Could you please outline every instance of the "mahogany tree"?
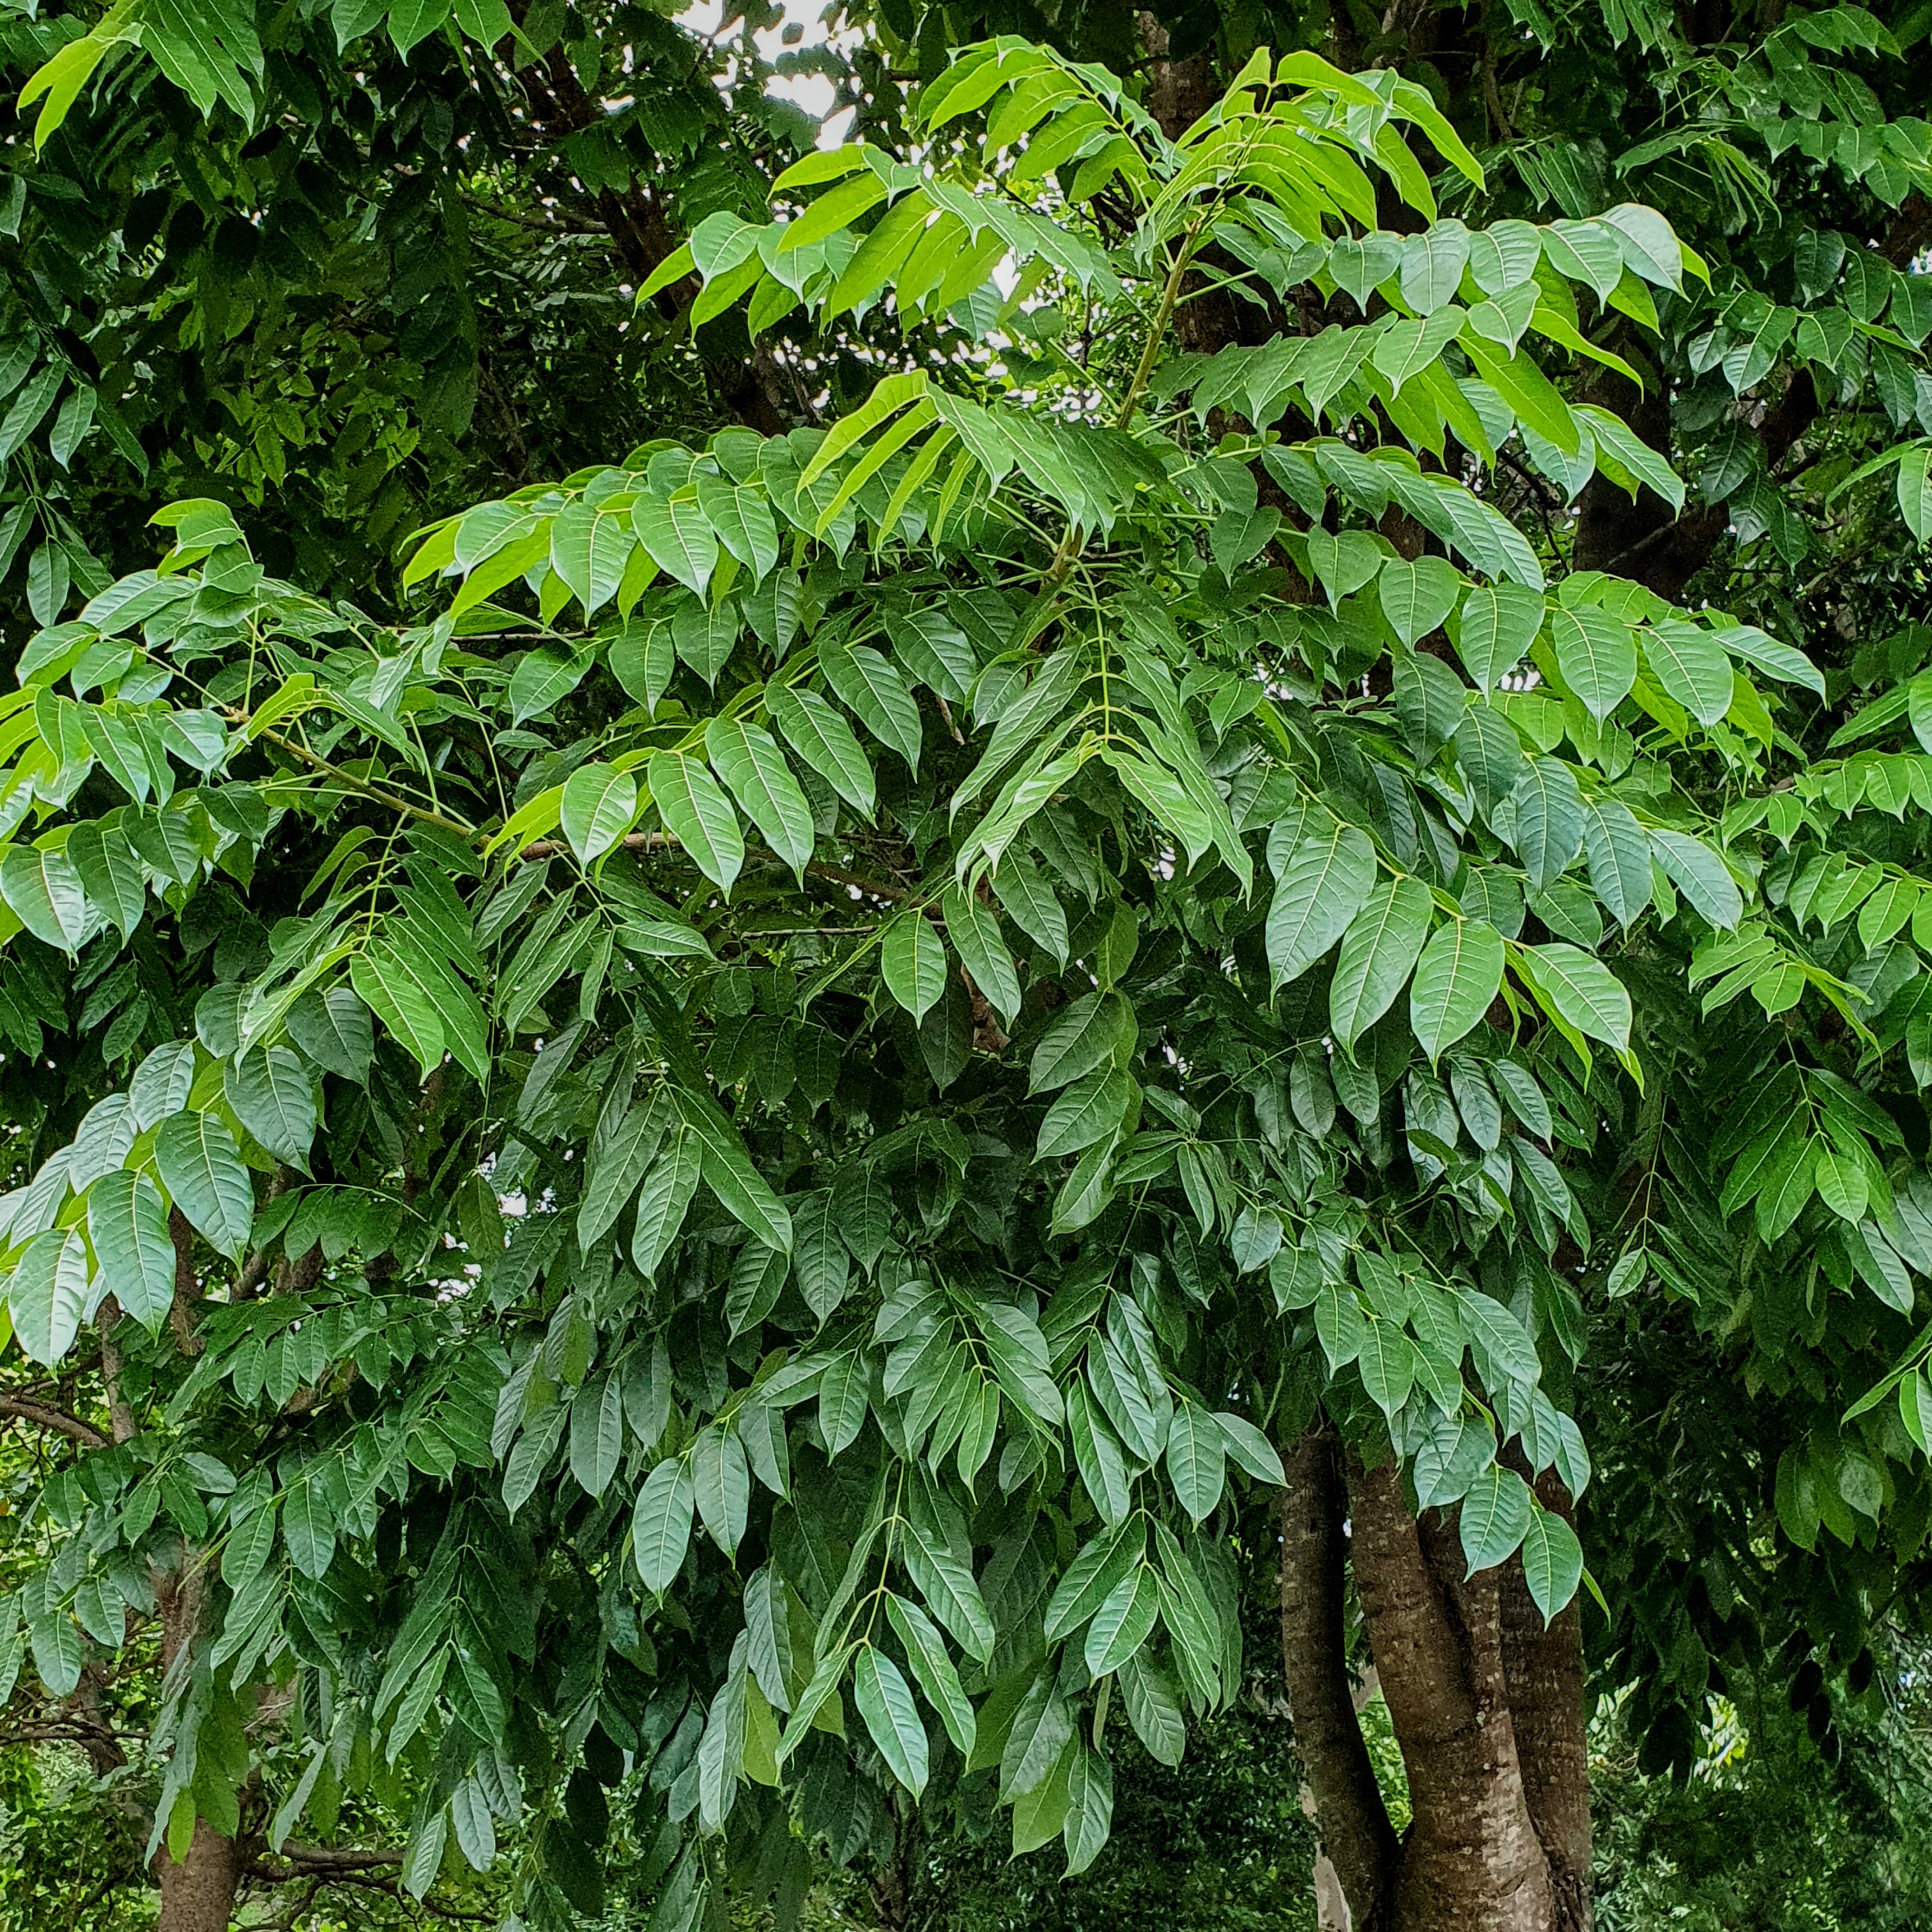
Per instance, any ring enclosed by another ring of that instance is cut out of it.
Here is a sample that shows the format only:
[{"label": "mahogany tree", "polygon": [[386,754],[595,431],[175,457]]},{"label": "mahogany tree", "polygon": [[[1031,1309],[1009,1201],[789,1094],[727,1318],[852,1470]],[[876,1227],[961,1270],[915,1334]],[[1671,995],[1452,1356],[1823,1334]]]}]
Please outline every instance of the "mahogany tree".
[{"label": "mahogany tree", "polygon": [[[1744,320],[1710,259],[1630,200],[1536,223],[1432,95],[1390,69],[1258,56],[1208,99],[1168,56],[1145,104],[1105,70],[1002,40],[968,52],[907,109],[897,149],[863,145],[807,158],[777,184],[777,219],[722,210],[656,265],[644,293],[696,289],[693,323],[740,314],[772,368],[814,374],[806,351],[867,368],[871,386],[788,434],[735,425],[467,510],[421,533],[402,575],[417,601],[386,626],[266,575],[224,504],[178,503],[159,567],[121,577],[25,649],[8,728],[9,1025],[24,1053],[66,1022],[60,1086],[8,1202],[8,1299],[17,1340],[42,1365],[10,1412],[74,1444],[35,1507],[12,1654],[83,1728],[92,1658],[158,1642],[150,1846],[170,1932],[225,1924],[238,1888],[393,1868],[418,1893],[455,1861],[490,1863],[500,1825],[528,1829],[516,1909],[546,1924],[599,1900],[607,1792],[634,1772],[666,1928],[697,1924],[734,1888],[796,1902],[807,1866],[796,1826],[885,1871],[928,1822],[998,1802],[1017,1850],[1059,1839],[1082,1868],[1104,1843],[1112,1724],[1172,1762],[1239,1683],[1241,1562],[1279,1494],[1284,1666],[1320,1830],[1364,1922],[1540,1928],[1590,1916],[1578,1500],[1589,1507],[1583,1300],[1706,1307],[1748,1352],[1713,1357],[1780,1451],[1783,1533],[1859,1568],[1909,1552],[1924,1516],[1916,1275],[1931,1264],[1916,940],[1922,723],[1909,640],[1863,668],[1894,689],[1849,722],[1788,608],[1760,594],[1679,606],[1660,587],[1584,566],[1560,506],[1582,492],[1579,547],[1617,496],[1676,544],[1685,486],[1631,399],[1700,363],[1744,401],[1810,325],[1845,364],[1847,441],[1884,427],[1851,383],[1921,382],[1917,278],[1835,258],[1789,324]],[[1627,1669],[1692,1696],[1685,1647],[1636,1572],[1645,1545],[1590,1550]],[[1350,1696],[1344,1595],[1352,1587],[1408,1770],[1414,1822],[1399,1840],[1372,1776]],[[344,1845],[368,1801],[412,1818],[394,1868]],[[1923,533],[1924,448],[1882,452],[1888,505]],[[1729,1504],[1741,1542],[1762,1541],[1748,1458]]]}]

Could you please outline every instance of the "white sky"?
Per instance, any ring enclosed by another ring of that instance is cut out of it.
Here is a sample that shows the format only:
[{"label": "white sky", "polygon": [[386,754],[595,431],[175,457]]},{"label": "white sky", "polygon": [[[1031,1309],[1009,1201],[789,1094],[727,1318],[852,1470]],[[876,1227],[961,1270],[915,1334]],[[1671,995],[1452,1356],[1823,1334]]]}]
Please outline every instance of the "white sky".
[{"label": "white sky", "polygon": [[[784,16],[778,24],[754,35],[765,58],[775,62],[782,53],[824,44],[829,38],[818,8],[806,0],[786,0]],[[834,100],[833,83],[823,75],[806,74],[776,76],[767,86],[768,94],[792,101],[815,120],[826,115]],[[709,37],[716,35],[724,8],[722,0],[698,0],[678,16],[680,24],[690,31]],[[820,148],[836,147],[846,137],[852,116],[849,109],[821,125],[817,140]],[[802,27],[802,37],[788,49],[782,36],[789,26]],[[735,39],[742,27],[734,24],[731,37]]]}]

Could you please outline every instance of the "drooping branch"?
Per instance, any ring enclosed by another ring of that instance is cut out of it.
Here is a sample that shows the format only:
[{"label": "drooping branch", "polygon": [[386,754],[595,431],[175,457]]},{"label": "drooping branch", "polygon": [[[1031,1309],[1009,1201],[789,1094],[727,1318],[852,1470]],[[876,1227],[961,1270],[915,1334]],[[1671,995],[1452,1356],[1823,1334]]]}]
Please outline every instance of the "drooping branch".
[{"label": "drooping branch", "polygon": [[1344,1629],[1346,1502],[1335,1434],[1325,1422],[1317,1422],[1283,1456],[1288,1479],[1279,1499],[1281,1528],[1280,1615],[1284,1674],[1298,1748],[1315,1802],[1318,1831],[1358,1925],[1376,1924],[1399,1850],[1350,1694]]}]

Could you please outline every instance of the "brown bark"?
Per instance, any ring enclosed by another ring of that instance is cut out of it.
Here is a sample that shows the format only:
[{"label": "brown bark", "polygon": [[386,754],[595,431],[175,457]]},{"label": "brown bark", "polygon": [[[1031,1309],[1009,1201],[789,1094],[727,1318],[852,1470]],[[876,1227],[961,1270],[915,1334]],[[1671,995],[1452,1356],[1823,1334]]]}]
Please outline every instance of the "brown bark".
[{"label": "brown bark", "polygon": [[[177,1860],[164,1841],[154,1862],[160,1892],[160,1907],[155,1932],[228,1932],[240,1876],[237,1848],[233,1841],[217,1832],[206,1819],[197,1817],[185,1856]],[[201,1610],[201,1574],[194,1552],[184,1550],[179,1568],[155,1580],[161,1626],[161,1658],[164,1676],[173,1669],[197,1630]]]},{"label": "brown bark", "polygon": [[[1513,1559],[1503,1570],[1499,1587],[1504,1666],[1528,1809],[1549,1865],[1561,1932],[1587,1932],[1594,1923],[1591,1826],[1580,1604],[1575,1598],[1547,1627],[1529,1594],[1520,1561]],[[1569,1519],[1574,1505],[1555,1475],[1546,1472],[1536,1486],[1544,1507]]]},{"label": "brown bark", "polygon": [[1349,1474],[1354,1571],[1384,1692],[1408,1773],[1413,1816],[1394,1890],[1393,1921],[1402,1932],[1455,1928],[1456,1932],[1545,1932],[1555,1924],[1550,1875],[1528,1814],[1504,1678],[1496,1578],[1489,1572],[1461,1583],[1452,1539],[1442,1524],[1420,1525],[1408,1507],[1398,1469],[1392,1462],[1370,1470],[1352,1459]]},{"label": "brown bark", "polygon": [[102,1374],[113,1441],[117,1444],[128,1441],[135,1432],[136,1426],[133,1411],[122,1388],[123,1358],[116,1335],[123,1312],[115,1295],[105,1296],[97,1313],[97,1325],[100,1340]]},{"label": "brown bark", "polygon": [[170,1321],[178,1345],[185,1354],[198,1354],[204,1344],[195,1332],[196,1308],[201,1298],[200,1285],[194,1258],[194,1232],[179,1207],[170,1207],[168,1227],[176,1256],[175,1282]]},{"label": "brown bark", "polygon": [[1318,1423],[1286,1452],[1284,1460],[1288,1480],[1281,1494],[1280,1616],[1285,1678],[1297,1744],[1315,1804],[1318,1830],[1356,1922],[1364,1928],[1377,1924],[1400,1850],[1370,1760],[1348,1684],[1345,1635],[1346,1500],[1336,1438],[1326,1423]]}]

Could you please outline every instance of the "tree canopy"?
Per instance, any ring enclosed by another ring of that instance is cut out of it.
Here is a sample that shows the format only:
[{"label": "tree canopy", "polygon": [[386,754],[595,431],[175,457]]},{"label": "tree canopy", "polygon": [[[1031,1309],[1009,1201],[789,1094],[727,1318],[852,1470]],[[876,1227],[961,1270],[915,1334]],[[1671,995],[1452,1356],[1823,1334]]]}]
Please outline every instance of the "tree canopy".
[{"label": "tree canopy", "polygon": [[[763,18],[707,38],[644,9],[350,7],[264,16],[128,0],[109,14],[14,22],[26,118],[8,168],[8,545],[30,616],[0,715],[0,1018],[18,1186],[0,1203],[14,1359],[0,1408],[46,1446],[11,1534],[5,1663],[35,1726],[148,1768],[139,1804],[168,1932],[225,1926],[239,1886],[462,1884],[514,1840],[507,1908],[534,1928],[602,1910],[611,1796],[626,1794],[662,1932],[717,1922],[734,1897],[795,1913],[820,1842],[898,1922],[910,1847],[986,1828],[1084,1871],[1108,1838],[1118,1738],[1172,1766],[1244,1684],[1244,1616],[1278,1574],[1285,1689],[1324,1850],[1359,1919],[1404,1928],[1589,1923],[1586,1670],[1642,1716],[1646,1768],[1688,1761],[1712,1690],[1786,1684],[1824,1749],[1912,1616],[1927,1514],[1932,1043],[1932,724],[1923,542],[1932,530],[1932,134],[1909,96],[1924,22],[1841,8],[1773,19],[1418,11],[1300,26],[1216,14],[977,20],[890,7],[785,65],[830,70],[853,122],[842,146],[767,94]],[[1392,1820],[1349,1694],[1354,1616],[1402,1750],[1412,1817]]]}]

